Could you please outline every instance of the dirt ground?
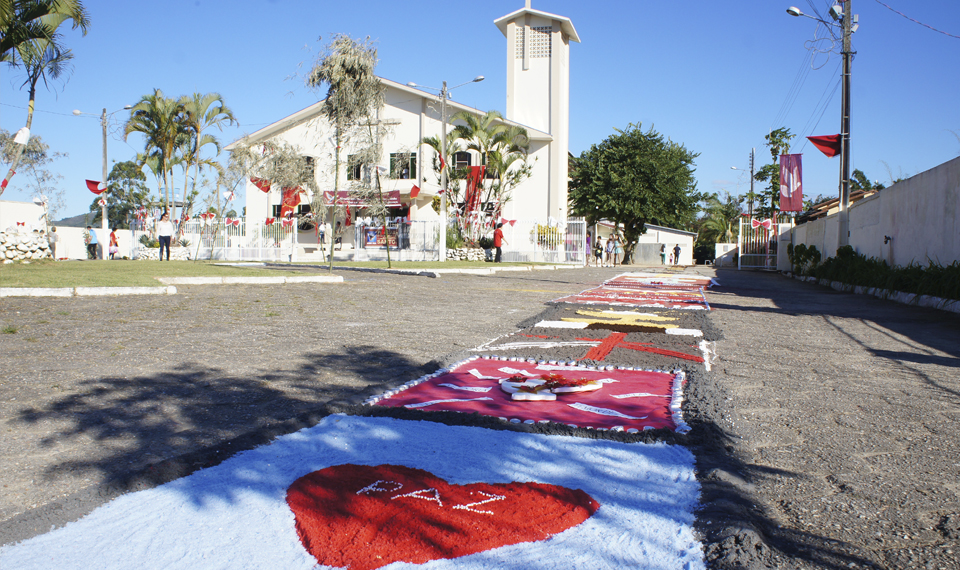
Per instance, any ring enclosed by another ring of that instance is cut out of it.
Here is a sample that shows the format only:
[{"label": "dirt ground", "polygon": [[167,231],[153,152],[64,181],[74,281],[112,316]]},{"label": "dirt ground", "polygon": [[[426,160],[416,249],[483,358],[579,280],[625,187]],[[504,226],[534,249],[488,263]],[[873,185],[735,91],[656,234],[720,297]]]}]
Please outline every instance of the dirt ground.
[{"label": "dirt ground", "polygon": [[[367,397],[477,353],[469,350],[569,309],[544,303],[593,286],[623,270],[590,268],[477,276],[451,275],[435,278],[343,271],[344,284],[181,286],[176,296],[99,298],[7,298],[0,300],[0,326],[17,331],[0,335],[0,545],[22,539],[74,519],[117,494],[169,480],[314,422],[331,411],[351,411]],[[703,493],[698,522],[711,568],[960,568],[960,316],[837,292],[777,275],[717,270],[718,287],[707,295],[714,310],[696,317],[720,354],[710,373],[700,370],[689,376],[685,416],[693,430],[687,436],[644,434],[688,446],[696,452]],[[687,269],[714,276],[713,268]],[[477,421],[444,416],[443,422]]]}]

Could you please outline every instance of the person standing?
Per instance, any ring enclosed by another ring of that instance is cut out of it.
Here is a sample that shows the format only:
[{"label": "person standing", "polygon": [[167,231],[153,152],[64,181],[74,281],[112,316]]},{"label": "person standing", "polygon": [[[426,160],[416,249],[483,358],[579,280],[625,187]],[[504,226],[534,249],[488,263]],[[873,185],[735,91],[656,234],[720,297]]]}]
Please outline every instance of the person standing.
[{"label": "person standing", "polygon": [[624,250],[622,241],[618,233],[614,237],[614,266],[622,265]]},{"label": "person standing", "polygon": [[590,266],[590,260],[592,256],[593,247],[592,246],[592,233],[589,229],[586,233],[586,266]]},{"label": "person standing", "polygon": [[666,260],[667,252],[666,254],[665,244],[661,244],[660,253],[661,261],[661,265],[666,265]]},{"label": "person standing", "polygon": [[57,233],[57,228],[54,226],[52,226],[50,232],[47,237],[51,253],[54,260],[58,260],[58,248],[59,236]]},{"label": "person standing", "polygon": [[603,262],[603,254],[604,252],[602,239],[598,236],[595,242],[594,248],[595,262],[595,267],[600,267]]},{"label": "person standing", "polygon": [[502,226],[502,222],[496,225],[496,227],[493,238],[494,246],[496,250],[494,262],[497,263],[502,263],[502,245],[507,243],[503,236]]},{"label": "person standing", "polygon": [[96,234],[92,227],[88,225],[84,233],[84,239],[87,251],[88,259],[97,259],[97,248],[98,242]]},{"label": "person standing", "polygon": [[608,237],[605,247],[605,254],[606,254],[604,267],[612,267],[612,259],[614,248],[614,238],[612,232]]},{"label": "person standing", "polygon": [[171,239],[174,232],[174,228],[172,223],[169,218],[169,214],[164,211],[157,225],[157,233],[160,246],[159,255],[159,260],[163,261],[163,256],[164,248],[166,248],[167,262],[170,258],[170,251]]},{"label": "person standing", "polygon": [[673,256],[673,264],[678,266],[681,249],[681,248],[678,243],[674,248],[673,251],[674,255]]},{"label": "person standing", "polygon": [[115,259],[115,255],[119,252],[118,241],[116,233],[116,228],[112,228],[109,237],[109,248],[108,250],[111,261]]}]

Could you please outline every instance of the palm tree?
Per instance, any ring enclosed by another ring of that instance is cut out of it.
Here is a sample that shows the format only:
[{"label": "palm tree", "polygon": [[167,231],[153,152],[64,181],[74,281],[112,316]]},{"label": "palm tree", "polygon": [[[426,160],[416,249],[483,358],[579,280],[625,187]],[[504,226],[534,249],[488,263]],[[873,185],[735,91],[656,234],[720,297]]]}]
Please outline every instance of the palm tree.
[{"label": "palm tree", "polygon": [[73,29],[80,28],[83,34],[86,34],[89,22],[85,8],[80,0],[0,0],[0,60],[16,66],[21,55],[19,49],[21,45],[39,40],[51,42],[56,40],[57,29],[66,21],[71,20]]},{"label": "palm tree", "polygon": [[[191,137],[191,143],[189,147],[189,161],[184,171],[191,165],[196,167],[193,183],[193,190],[196,191],[196,185],[199,177],[201,166],[215,164],[208,160],[201,160],[199,155],[201,147],[211,144],[215,146],[218,156],[221,149],[219,141],[212,135],[202,133],[210,127],[215,127],[222,131],[224,125],[238,124],[231,110],[225,106],[222,96],[218,93],[213,92],[205,94],[195,93],[191,96],[185,96],[180,99],[185,111],[183,119]],[[186,178],[183,191],[186,192]]]},{"label": "palm tree", "polygon": [[[17,53],[26,71],[27,77],[22,86],[28,86],[29,96],[28,112],[25,128],[29,131],[32,125],[37,85],[41,79],[47,87],[48,81],[61,79],[66,76],[70,68],[69,63],[73,56],[70,50],[62,48],[55,40],[45,40],[41,39],[24,42],[18,45],[14,52]],[[8,171],[0,188],[0,196],[15,172],[27,144],[18,145],[18,147]]]},{"label": "palm tree", "polygon": [[526,162],[529,145],[529,135],[523,127],[506,124],[499,112],[493,110],[481,115],[464,111],[455,114],[453,120],[463,123],[454,128],[451,134],[455,140],[464,142],[467,149],[478,153],[487,166],[487,178],[493,180],[483,190],[482,203],[494,204],[493,219],[499,218],[503,204],[509,201],[513,189],[531,174],[531,166]]},{"label": "palm tree", "polygon": [[173,167],[176,162],[176,151],[186,138],[187,130],[183,121],[184,109],[181,101],[165,97],[161,89],[155,89],[153,93],[145,96],[131,109],[131,115],[124,128],[124,140],[133,132],[139,132],[146,138],[145,149],[146,154],[156,157],[158,170],[163,174],[165,201],[172,218],[176,218],[176,204],[171,198],[170,177]]},{"label": "palm tree", "polygon": [[743,197],[733,197],[726,190],[722,201],[718,195],[708,195],[705,200],[705,209],[706,215],[703,219],[702,228],[707,237],[712,237],[716,242],[725,243],[731,243],[736,240],[739,232],[739,219],[742,212]]}]

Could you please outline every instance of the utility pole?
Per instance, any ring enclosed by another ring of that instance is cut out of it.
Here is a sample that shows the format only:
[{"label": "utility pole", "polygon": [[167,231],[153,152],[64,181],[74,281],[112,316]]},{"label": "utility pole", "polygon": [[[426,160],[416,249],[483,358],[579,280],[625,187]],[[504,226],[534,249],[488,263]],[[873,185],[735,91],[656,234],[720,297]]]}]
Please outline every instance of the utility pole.
[{"label": "utility pole", "polygon": [[440,150],[441,170],[441,193],[440,216],[440,229],[438,249],[440,262],[445,262],[446,258],[447,218],[447,178],[446,159],[445,154],[447,149],[446,144],[447,119],[446,114],[447,86],[447,82],[443,81],[440,93],[441,105],[441,146]]},{"label": "utility pole", "polygon": [[849,244],[850,152],[850,127],[851,71],[852,52],[851,39],[853,23],[852,6],[852,0],[846,0],[843,4],[844,9],[842,20],[842,49],[843,65],[842,88],[841,159],[840,202],[838,241],[838,248]]},{"label": "utility pole", "polygon": [[755,163],[755,147],[751,149],[750,160],[750,201],[748,211],[749,216],[752,220],[753,216],[754,203],[755,197],[754,189]]}]

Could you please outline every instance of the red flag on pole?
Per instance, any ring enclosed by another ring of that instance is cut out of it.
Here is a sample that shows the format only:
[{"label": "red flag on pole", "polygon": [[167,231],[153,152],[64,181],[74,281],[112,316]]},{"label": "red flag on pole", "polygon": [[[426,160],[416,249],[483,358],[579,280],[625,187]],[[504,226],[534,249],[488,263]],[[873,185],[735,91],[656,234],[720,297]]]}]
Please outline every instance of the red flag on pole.
[{"label": "red flag on pole", "polygon": [[93,193],[97,195],[101,194],[105,189],[99,187],[100,183],[99,181],[85,180],[87,188]]},{"label": "red flag on pole", "polygon": [[840,133],[836,135],[816,136],[811,136],[807,137],[816,147],[828,157],[833,157],[838,155],[841,151],[842,142]]},{"label": "red flag on pole", "polygon": [[779,208],[781,212],[799,212],[803,211],[802,177],[802,166],[801,159],[802,155],[798,154],[786,154],[780,156],[780,206]]},{"label": "red flag on pole", "polygon": [[282,200],[280,214],[283,217],[294,212],[296,208],[301,202],[302,189],[298,187],[296,188],[282,188]]},{"label": "red flag on pole", "polygon": [[269,181],[264,179],[258,178],[250,178],[251,183],[252,183],[258,188],[262,191],[266,193],[270,191],[271,186]]},{"label": "red flag on pole", "polygon": [[420,190],[420,188],[416,185],[414,185],[411,189],[410,193],[410,197],[411,199],[416,198],[418,197]]},{"label": "red flag on pole", "polygon": [[479,207],[481,198],[482,188],[482,181],[485,171],[485,166],[471,166],[468,176],[465,197],[465,205],[467,213],[471,212]]}]

